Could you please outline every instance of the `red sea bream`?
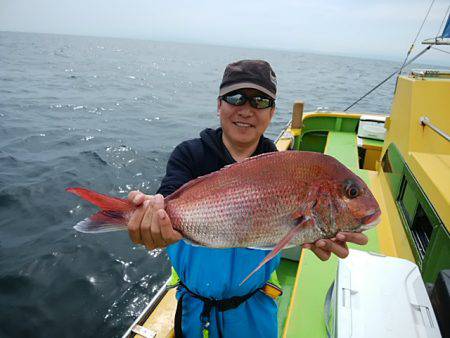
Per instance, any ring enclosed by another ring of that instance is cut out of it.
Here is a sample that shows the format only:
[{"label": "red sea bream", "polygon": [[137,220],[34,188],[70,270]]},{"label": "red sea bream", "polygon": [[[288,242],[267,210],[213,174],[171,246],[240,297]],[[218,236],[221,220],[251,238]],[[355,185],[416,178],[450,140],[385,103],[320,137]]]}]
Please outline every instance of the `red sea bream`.
[{"label": "red sea bream", "polygon": [[[356,175],[333,157],[313,152],[286,151],[259,155],[190,181],[165,198],[165,209],[171,219],[173,227],[193,244],[216,248],[245,247],[259,248],[272,251],[261,265],[277,254],[283,247],[310,243],[322,238],[332,238],[340,231],[359,232],[369,229],[377,224],[381,213],[377,202],[365,183]],[[81,232],[100,232],[125,229],[129,218],[135,207],[126,200],[99,194],[83,188],[69,188],[68,191],[74,193],[100,207],[103,210],[78,224],[74,227]]]}]

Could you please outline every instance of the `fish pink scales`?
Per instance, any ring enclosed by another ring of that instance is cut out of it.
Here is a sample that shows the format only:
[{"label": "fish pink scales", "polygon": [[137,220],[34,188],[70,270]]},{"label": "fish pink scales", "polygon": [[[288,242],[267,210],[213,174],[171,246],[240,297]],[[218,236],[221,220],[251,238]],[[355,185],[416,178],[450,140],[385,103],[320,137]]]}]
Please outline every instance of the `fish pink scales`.
[{"label": "fish pink scales", "polygon": [[[280,162],[280,153],[265,154],[233,165],[189,183],[166,199],[169,216],[174,212],[175,218],[174,227],[187,234],[193,242],[212,247],[228,247],[273,246],[296,224],[290,215],[299,207],[302,192],[297,190],[299,184],[292,184],[296,180],[293,174],[294,169],[287,165],[291,159],[283,155]],[[220,237],[213,235],[206,238],[200,238],[191,233],[189,227],[194,223],[203,228],[214,227],[211,232],[214,233],[219,230]],[[199,204],[203,206],[194,218],[191,209]],[[282,175],[285,165],[287,175]],[[182,222],[189,219],[187,223]]]}]

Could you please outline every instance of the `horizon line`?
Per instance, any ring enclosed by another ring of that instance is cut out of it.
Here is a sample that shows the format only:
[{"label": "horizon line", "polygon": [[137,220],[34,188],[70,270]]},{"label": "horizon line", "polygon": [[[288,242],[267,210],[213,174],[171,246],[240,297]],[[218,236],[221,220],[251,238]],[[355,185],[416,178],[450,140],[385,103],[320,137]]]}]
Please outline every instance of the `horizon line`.
[{"label": "horizon line", "polygon": [[[32,31],[10,30],[4,30],[0,29],[0,32],[9,33],[36,34],[59,35],[65,36],[84,37],[98,38],[121,39],[130,40],[149,41],[163,43],[174,43],[218,47],[238,48],[259,50],[278,51],[282,52],[284,51],[310,54],[352,58],[379,61],[399,62],[399,68],[403,60],[404,59],[397,59],[392,55],[383,55],[379,54],[375,55],[371,54],[349,54],[344,52],[332,51],[324,51],[309,49],[301,49],[277,47],[244,46],[240,45],[231,45],[217,44],[209,42],[172,39],[161,40],[161,39],[147,37],[129,36],[92,35],[77,34],[69,33],[40,32]],[[437,60],[422,63],[422,65],[430,65],[449,68],[450,66],[439,64]]]}]

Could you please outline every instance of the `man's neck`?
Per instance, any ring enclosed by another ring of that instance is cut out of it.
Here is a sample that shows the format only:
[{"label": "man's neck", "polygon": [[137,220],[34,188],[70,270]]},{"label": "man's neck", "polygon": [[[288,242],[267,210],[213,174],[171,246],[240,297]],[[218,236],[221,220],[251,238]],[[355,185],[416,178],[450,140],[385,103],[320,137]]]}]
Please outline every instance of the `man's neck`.
[{"label": "man's neck", "polygon": [[225,146],[229,152],[230,154],[236,162],[240,162],[251,156],[255,151],[257,148],[259,141],[253,144],[247,145],[240,145],[234,144],[229,141],[223,133],[222,136],[222,140]]}]

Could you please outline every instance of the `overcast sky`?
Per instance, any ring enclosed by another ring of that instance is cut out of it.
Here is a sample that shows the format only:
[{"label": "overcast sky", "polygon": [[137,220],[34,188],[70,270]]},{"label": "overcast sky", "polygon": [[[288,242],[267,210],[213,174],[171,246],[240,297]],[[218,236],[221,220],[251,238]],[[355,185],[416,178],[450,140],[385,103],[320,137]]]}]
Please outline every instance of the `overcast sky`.
[{"label": "overcast sky", "polygon": [[[172,1],[166,0],[0,0],[0,30],[117,37],[141,38],[162,41],[193,42],[235,46],[312,51],[324,53],[402,60],[415,37],[431,2],[427,0],[281,0],[230,0],[226,1],[190,0]],[[424,38],[435,37],[449,4],[450,0],[436,0],[416,47],[416,51],[423,47],[419,43]],[[434,51],[421,61],[450,65],[450,54]],[[450,47],[442,46],[444,50],[450,51]]]}]

